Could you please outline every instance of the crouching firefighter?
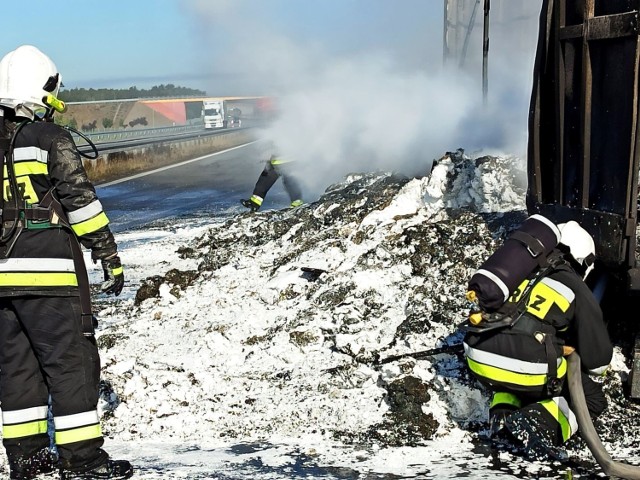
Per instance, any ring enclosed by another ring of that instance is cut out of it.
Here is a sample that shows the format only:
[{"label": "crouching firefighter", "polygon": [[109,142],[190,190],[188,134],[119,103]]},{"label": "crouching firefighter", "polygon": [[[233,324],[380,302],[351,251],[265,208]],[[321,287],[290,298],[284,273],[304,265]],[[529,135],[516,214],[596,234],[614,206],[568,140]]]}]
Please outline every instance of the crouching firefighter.
[{"label": "crouching firefighter", "polygon": [[[11,479],[31,479],[59,468],[61,479],[92,478],[118,479],[130,477],[134,470],[128,461],[111,459],[103,449],[103,439],[97,407],[100,370],[100,360],[95,338],[87,272],[83,259],[81,246],[91,249],[92,260],[101,262],[105,275],[102,292],[119,295],[124,285],[124,276],[113,234],[69,131],[50,121],[55,110],[61,111],[65,105],[56,98],[61,82],[60,74],[52,61],[37,48],[26,44],[5,55],[0,62],[0,157],[4,165],[2,197],[0,201],[2,226],[0,240],[0,400],[2,407],[2,438],[8,459]],[[58,458],[51,455],[48,430],[49,400],[55,429],[54,439]]]},{"label": "crouching firefighter", "polygon": [[[472,277],[467,297],[478,302],[481,311],[475,311],[459,326],[466,332],[463,344],[468,367],[473,375],[492,391],[489,434],[493,442],[506,445],[530,459],[564,459],[567,455],[561,447],[578,429],[576,418],[571,408],[571,400],[566,382],[567,362],[563,355],[575,349],[583,360],[581,376],[589,413],[594,419],[606,409],[607,402],[599,382],[589,376],[604,376],[612,357],[613,349],[599,304],[584,280],[592,269],[595,256],[595,246],[592,238],[575,220],[556,226],[543,217],[537,216],[534,230],[546,229],[557,233],[559,242],[547,241],[545,251],[540,240],[522,228],[514,233]],[[537,266],[509,295],[504,279],[509,276],[509,269],[492,268],[500,262],[511,266],[511,272],[531,259]],[[509,296],[499,308],[486,308],[486,304],[496,305],[501,302],[491,303],[491,295],[482,294],[483,284],[488,292],[496,285]],[[511,253],[505,258],[498,258],[508,245]],[[530,255],[530,259],[517,258],[519,248],[521,256]]]}]

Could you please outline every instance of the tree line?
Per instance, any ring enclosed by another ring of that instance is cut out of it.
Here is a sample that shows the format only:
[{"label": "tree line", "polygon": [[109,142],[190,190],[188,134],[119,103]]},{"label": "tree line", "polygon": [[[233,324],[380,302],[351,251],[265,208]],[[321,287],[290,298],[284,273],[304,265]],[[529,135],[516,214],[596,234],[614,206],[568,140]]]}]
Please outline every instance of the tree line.
[{"label": "tree line", "polygon": [[58,97],[65,102],[79,102],[94,101],[117,100],[144,98],[173,97],[202,96],[206,96],[206,92],[201,90],[178,86],[171,84],[164,85],[163,84],[147,89],[139,89],[134,86],[124,89],[106,89],[80,88],[64,89],[60,91]]}]

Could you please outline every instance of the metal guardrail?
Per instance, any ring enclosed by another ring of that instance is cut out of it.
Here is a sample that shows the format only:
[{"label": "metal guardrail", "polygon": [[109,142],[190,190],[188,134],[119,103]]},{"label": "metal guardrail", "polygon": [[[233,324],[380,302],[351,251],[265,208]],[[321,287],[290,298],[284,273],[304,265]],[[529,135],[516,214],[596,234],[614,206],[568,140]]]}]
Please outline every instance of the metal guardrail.
[{"label": "metal guardrail", "polygon": [[[143,129],[139,128],[123,129],[105,131],[94,133],[83,133],[91,142],[97,145],[101,143],[119,142],[138,139],[154,139],[172,137],[187,133],[191,133],[204,130],[202,122],[197,124]],[[88,145],[87,141],[80,135],[72,133],[74,140],[78,146]]]},{"label": "metal guardrail", "polygon": [[[181,141],[203,137],[223,135],[247,129],[246,127],[241,127],[221,129],[205,129],[203,125],[187,125],[183,126],[112,132],[105,132],[86,135],[94,144],[99,154],[152,145],[156,143],[162,143],[174,141]],[[92,147],[79,135],[73,134],[79,152],[86,155],[93,156],[95,152]]]}]

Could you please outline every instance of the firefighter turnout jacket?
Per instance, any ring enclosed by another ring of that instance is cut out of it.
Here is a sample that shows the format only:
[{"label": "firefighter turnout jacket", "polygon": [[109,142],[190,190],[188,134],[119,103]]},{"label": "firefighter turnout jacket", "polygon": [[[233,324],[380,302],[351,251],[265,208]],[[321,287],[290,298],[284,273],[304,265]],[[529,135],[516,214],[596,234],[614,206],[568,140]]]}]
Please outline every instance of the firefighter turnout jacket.
[{"label": "firefighter turnout jacket", "polygon": [[[526,280],[514,291],[505,306],[507,311],[519,305],[513,317],[518,318],[513,325],[485,332],[466,332],[463,343],[468,367],[475,377],[494,392],[491,408],[507,406],[512,409],[518,409],[533,402],[549,421],[557,422],[561,441],[565,441],[577,431],[577,423],[568,403],[564,397],[563,382],[567,372],[567,363],[563,355],[563,346],[573,346],[580,355],[585,374],[603,375],[608,367],[613,355],[613,347],[608,334],[600,306],[588,286],[567,262],[560,262],[548,273],[540,278],[533,277]],[[600,406],[592,413],[597,415],[607,406],[604,398],[593,401]],[[518,303],[527,286],[535,281],[523,302]],[[602,393],[595,392],[596,397]]]},{"label": "firefighter turnout jacket", "polygon": [[[6,242],[12,246],[7,258],[0,258],[0,296],[44,295],[51,296],[78,295],[78,282],[77,269],[84,266],[83,262],[74,261],[71,244],[74,235],[82,245],[92,251],[92,258],[97,261],[117,253],[116,243],[108,225],[109,221],[83,166],[72,137],[68,131],[50,122],[38,121],[28,123],[18,130],[13,149],[13,168],[17,185],[24,200],[23,215],[12,211],[7,167],[4,168],[3,192],[4,196],[3,235],[12,230],[16,233]],[[31,214],[42,210],[43,203],[49,204],[49,218]],[[7,121],[7,127],[15,129],[17,124]],[[60,207],[57,212],[52,205]]]}]

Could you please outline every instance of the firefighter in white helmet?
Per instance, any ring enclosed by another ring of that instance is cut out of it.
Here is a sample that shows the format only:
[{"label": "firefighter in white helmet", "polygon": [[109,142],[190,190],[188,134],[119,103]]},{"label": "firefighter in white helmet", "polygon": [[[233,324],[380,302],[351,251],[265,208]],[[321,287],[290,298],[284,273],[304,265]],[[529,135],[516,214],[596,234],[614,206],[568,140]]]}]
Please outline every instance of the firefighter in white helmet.
[{"label": "firefighter in white helmet", "polygon": [[612,359],[613,349],[599,303],[585,281],[594,264],[595,256],[594,241],[587,231],[574,221],[558,225],[561,241],[549,256],[549,266],[525,280],[512,294],[503,307],[515,321],[509,327],[466,332],[464,340],[465,355],[470,372],[493,392],[490,408],[490,434],[495,442],[508,444],[531,459],[563,459],[567,454],[560,448],[578,429],[577,420],[571,408],[570,396],[566,382],[567,362],[563,356],[575,349],[582,359],[582,382],[588,408],[592,418],[600,415],[608,405],[600,383],[589,377],[604,375]]},{"label": "firefighter in white helmet", "polygon": [[[94,262],[101,261],[105,276],[102,292],[119,295],[124,285],[124,276],[116,244],[107,218],[69,132],[51,121],[54,110],[62,111],[64,104],[57,99],[61,77],[54,63],[36,47],[24,44],[0,59],[0,158],[4,161],[3,196],[0,200],[2,223],[0,243],[0,400],[2,407],[2,436],[9,463],[11,479],[30,479],[58,468],[62,479],[90,478],[119,479],[129,478],[133,473],[132,465],[126,460],[112,460],[102,448],[103,440],[97,407],[100,370],[100,361],[94,333],[95,324],[91,310],[88,278],[81,247],[89,248]],[[49,398],[55,427],[54,441],[59,458],[52,457],[48,432],[48,412]]]}]

